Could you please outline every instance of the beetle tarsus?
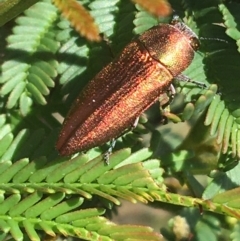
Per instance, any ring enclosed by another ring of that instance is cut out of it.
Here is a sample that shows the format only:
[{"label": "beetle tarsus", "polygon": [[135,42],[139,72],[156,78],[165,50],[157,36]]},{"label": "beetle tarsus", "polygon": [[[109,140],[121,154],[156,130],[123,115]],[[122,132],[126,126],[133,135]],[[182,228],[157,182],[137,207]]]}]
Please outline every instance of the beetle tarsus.
[{"label": "beetle tarsus", "polygon": [[178,75],[173,79],[176,79],[178,81],[182,81],[192,83],[197,85],[205,89],[207,88],[207,85],[201,82],[200,82],[193,80],[185,75],[184,74],[180,74]]},{"label": "beetle tarsus", "polygon": [[103,155],[103,159],[106,165],[109,165],[109,157],[111,153],[108,152],[110,151],[106,151]]},{"label": "beetle tarsus", "polygon": [[135,129],[139,122],[139,115],[135,120],[131,127],[131,130]]},{"label": "beetle tarsus", "polygon": [[113,149],[114,148],[116,143],[116,139],[112,139],[110,142],[110,145],[108,149],[103,155],[103,159],[106,164],[109,165],[109,158],[112,153]]}]

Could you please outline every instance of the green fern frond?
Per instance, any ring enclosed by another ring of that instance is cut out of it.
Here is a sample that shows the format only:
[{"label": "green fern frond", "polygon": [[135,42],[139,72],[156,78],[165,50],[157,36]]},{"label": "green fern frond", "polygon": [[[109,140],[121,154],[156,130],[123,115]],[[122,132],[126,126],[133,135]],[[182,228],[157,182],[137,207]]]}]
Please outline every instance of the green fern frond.
[{"label": "green fern frond", "polygon": [[240,21],[238,14],[239,8],[239,6],[235,3],[231,3],[233,4],[223,5],[219,5],[219,9],[223,15],[224,23],[227,29],[226,32],[226,34],[230,37],[235,40],[238,47],[238,52],[240,52],[240,40],[239,42],[240,36],[240,30],[238,26],[238,24]]},{"label": "green fern frond", "polygon": [[[6,226],[6,232],[10,232],[15,239],[22,237],[23,234],[21,228],[32,230],[33,236],[28,234],[30,238],[37,237],[36,230],[42,230],[52,235],[58,232],[68,235],[83,238],[89,240],[96,240],[91,238],[87,238],[88,232],[93,232],[100,236],[109,236],[111,241],[114,236],[135,237],[139,240],[143,240],[139,236],[138,232],[146,232],[145,235],[150,236],[151,240],[159,240],[160,236],[147,227],[135,226],[119,226],[119,229],[114,223],[110,224],[107,220],[96,216],[104,213],[95,209],[82,210],[71,212],[73,210],[81,206],[85,198],[89,199],[94,195],[99,195],[119,205],[120,201],[114,197],[124,198],[133,202],[139,201],[146,202],[154,200],[154,190],[157,191],[161,182],[159,182],[162,171],[159,167],[159,161],[149,160],[141,164],[141,160],[148,157],[151,153],[146,150],[130,156],[128,150],[117,153],[111,157],[111,166],[106,166],[102,161],[102,157],[96,158],[90,161],[84,156],[79,156],[66,163],[58,159],[55,163],[45,164],[46,160],[42,159],[31,162],[27,159],[20,160],[11,165],[8,161],[0,163],[0,188],[6,195],[12,193],[27,193],[23,199],[20,194],[12,194],[5,200],[1,202],[1,208],[0,215],[2,220]],[[124,155],[129,156],[125,161],[125,163],[133,163],[122,165],[117,167]],[[107,228],[103,234],[100,230],[104,229],[104,219],[112,228]],[[68,193],[74,196],[70,199],[65,197]],[[100,223],[99,230],[96,230],[96,226],[95,222]],[[74,194],[83,196],[84,198],[75,197]],[[80,235],[82,228],[86,235]],[[125,232],[118,233],[123,227]],[[44,198],[43,193],[50,194]],[[91,223],[92,230],[90,226],[86,226],[87,223]],[[116,169],[106,172],[114,167]],[[13,218],[9,221],[9,216]]]},{"label": "green fern frond", "polygon": [[7,38],[8,44],[6,51],[9,53],[5,58],[5,62],[2,66],[2,74],[0,80],[2,87],[0,91],[0,94],[8,98],[6,106],[9,109],[20,105],[22,114],[26,115],[31,107],[33,101],[43,105],[47,103],[44,96],[50,93],[49,89],[55,86],[53,79],[56,75],[56,69],[57,63],[54,56],[58,48],[58,43],[54,37],[54,30],[51,26],[58,17],[56,8],[51,5],[49,1],[44,2],[40,2],[25,11],[25,16],[21,16],[16,19],[17,26],[13,27],[13,34]]},{"label": "green fern frond", "polygon": [[158,22],[156,18],[148,13],[149,12],[145,11],[137,5],[136,7],[138,10],[138,11],[135,15],[134,24],[135,26],[134,31],[136,34],[140,34],[149,29],[153,26],[157,25]]},{"label": "green fern frond", "polygon": [[9,129],[11,128],[7,129],[8,125],[4,125],[5,129],[3,130],[7,131],[0,139],[0,146],[1,150],[0,155],[0,161],[2,162],[10,160],[15,161],[21,158],[28,157],[32,159],[38,158],[44,155],[48,158],[56,158],[58,155],[55,149],[51,147],[49,143],[53,143],[55,141],[58,134],[58,130],[53,131],[47,134],[47,130],[41,129],[32,130],[28,129],[21,129],[16,135]]},{"label": "green fern frond", "polygon": [[2,26],[9,21],[28,8],[32,5],[36,3],[39,0],[20,1],[22,0],[14,0],[10,1],[2,1],[0,4],[0,26]]},{"label": "green fern frond", "polygon": [[[46,165],[46,159],[42,158],[30,163],[28,159],[23,159],[16,162],[10,167],[8,162],[0,163],[3,171],[0,175],[1,190],[8,192],[13,189],[15,192],[31,192],[34,190],[49,193],[55,193],[60,191],[64,193],[81,194],[86,198],[91,198],[93,194],[101,196],[118,205],[120,204],[118,197],[124,198],[133,202],[140,201],[146,203],[154,200],[152,193],[161,187],[164,188],[162,175],[163,171],[159,166],[159,160],[150,160],[140,163],[149,157],[152,154],[146,149],[129,156],[129,150],[123,150],[115,153],[111,156],[110,165],[106,165],[102,160],[102,155],[89,161],[86,156],[79,156],[65,163],[66,158],[61,160],[57,159],[56,161]],[[39,167],[42,169],[37,170]]]},{"label": "green fern frond", "polygon": [[73,37],[73,35],[67,42],[63,44],[61,48],[59,49],[59,53],[61,61],[59,64],[58,68],[58,72],[61,76],[59,82],[60,80],[60,84],[65,84],[67,83],[79,75],[86,70],[87,66],[87,56],[89,52],[89,49],[85,42],[81,45],[80,46],[81,42],[79,41],[77,36]]},{"label": "green fern frond", "polygon": [[6,233],[10,233],[15,240],[23,239],[24,234],[23,234],[22,229],[26,229],[25,230],[31,240],[42,240],[36,230],[41,230],[52,236],[56,236],[56,233],[60,233],[64,235],[81,238],[87,240],[115,240],[115,237],[120,237],[131,238],[139,240],[146,240],[141,237],[142,232],[145,237],[151,240],[161,240],[161,236],[158,234],[153,232],[151,228],[141,226],[125,225],[117,225],[108,221],[106,218],[99,216],[105,213],[104,209],[98,209],[94,208],[88,209],[83,209],[75,211],[70,211],[80,207],[83,202],[83,198],[74,197],[62,202],[64,195],[59,193],[53,194],[44,199],[40,193],[36,192],[22,199],[19,194],[14,194],[10,196],[5,200],[1,202],[1,209],[0,213],[2,230]]},{"label": "green fern frond", "polygon": [[[235,43],[230,41],[223,32],[228,30],[218,26],[212,26],[208,31],[215,29],[219,33],[218,35],[223,41],[214,46],[212,45],[208,46],[209,53],[205,58],[206,64],[208,64],[208,73],[209,77],[213,79],[218,86],[221,93],[221,98],[218,96],[216,96],[210,106],[207,113],[205,123],[207,125],[211,125],[211,135],[217,134],[217,141],[219,144],[222,143],[223,149],[223,153],[226,153],[230,145],[233,156],[240,156],[240,151],[238,141],[238,133],[239,131],[237,126],[238,124],[238,109],[240,104],[238,96],[238,90],[240,86],[238,83],[239,81],[239,71],[237,66],[240,64],[240,58],[239,54],[236,50]],[[222,4],[220,8],[223,12],[224,7]],[[225,6],[231,8],[232,4]],[[219,45],[218,49],[215,48]]]},{"label": "green fern frond", "polygon": [[[212,201],[208,200],[198,199],[166,192],[166,188],[162,183],[162,175],[163,171],[159,166],[159,160],[149,160],[142,162],[143,160],[148,158],[151,154],[148,150],[140,151],[130,156],[129,150],[123,150],[113,154],[110,160],[110,166],[103,164],[101,156],[89,161],[86,156],[78,156],[67,163],[59,160],[44,165],[41,160],[29,163],[29,159],[23,159],[18,161],[11,165],[11,162],[4,162],[0,164],[2,172],[0,174],[0,189],[7,195],[11,194],[5,202],[2,202],[2,208],[0,214],[8,214],[14,217],[24,214],[27,218],[35,218],[39,216],[41,219],[49,221],[55,218],[61,223],[68,217],[74,216],[75,220],[78,216],[69,212],[82,204],[84,199],[90,199],[94,195],[102,197],[117,205],[121,204],[118,198],[122,198],[133,202],[140,201],[145,203],[156,200],[165,202],[169,201],[174,204],[188,206],[192,203],[202,205],[204,209],[221,213],[226,213],[233,216],[238,216],[240,206],[238,200],[239,188],[221,194],[212,192]],[[22,199],[20,193],[27,193],[26,199]],[[83,198],[75,198],[74,195],[83,195]],[[64,198],[70,194],[74,196],[69,199]],[[43,196],[43,193],[48,194],[48,197]],[[66,220],[64,223],[73,221]],[[125,160],[122,159],[125,155]]]},{"label": "green fern frond", "polygon": [[107,1],[100,0],[90,1],[88,6],[90,10],[90,11],[96,22],[99,27],[101,33],[103,33],[106,37],[110,37],[114,32],[114,25],[116,24],[115,20],[115,16],[118,11],[119,11],[119,6],[118,8],[117,3],[119,3],[119,0]]}]

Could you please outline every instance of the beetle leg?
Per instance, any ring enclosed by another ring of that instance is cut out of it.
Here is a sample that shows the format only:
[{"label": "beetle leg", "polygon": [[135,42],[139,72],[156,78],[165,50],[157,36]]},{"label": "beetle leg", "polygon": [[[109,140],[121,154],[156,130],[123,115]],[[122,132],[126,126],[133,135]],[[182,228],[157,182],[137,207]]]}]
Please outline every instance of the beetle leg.
[{"label": "beetle leg", "polygon": [[176,93],[176,91],[175,87],[171,84],[169,88],[171,92],[171,96],[173,96],[174,97]]},{"label": "beetle leg", "polygon": [[176,91],[175,87],[171,84],[169,88],[169,90],[170,94],[169,99],[167,104],[170,105],[173,100],[175,95],[176,95]]},{"label": "beetle leg", "polygon": [[109,157],[112,153],[113,149],[114,148],[116,143],[116,139],[112,139],[110,142],[110,145],[107,151],[103,154],[103,158],[106,164],[109,165]]},{"label": "beetle leg", "polygon": [[167,124],[168,122],[167,113],[170,113],[170,105],[173,100],[176,93],[175,87],[171,84],[168,90],[168,94],[167,92],[163,93],[159,96],[160,110],[162,116],[161,123],[163,124]]},{"label": "beetle leg", "polygon": [[114,146],[115,148],[116,141],[118,138],[124,135],[128,132],[134,129],[134,127],[135,129],[139,121],[139,117],[137,117],[130,127],[124,131],[121,135],[116,138],[115,138],[110,141],[110,145],[107,151],[103,154],[103,158],[106,164],[109,165],[109,157],[112,153]]},{"label": "beetle leg", "polygon": [[133,124],[132,122],[131,130],[135,128],[136,128],[137,124],[138,126],[139,119],[139,115],[135,120]]},{"label": "beetle leg", "polygon": [[207,88],[207,85],[201,82],[195,81],[183,74],[181,74],[177,75],[174,79],[176,79],[178,81],[182,81],[192,83],[197,85],[205,89]]},{"label": "beetle leg", "polygon": [[172,100],[173,100],[176,93],[175,87],[171,84],[168,90],[168,92],[165,92],[160,95],[158,99],[158,100],[160,104],[160,109],[164,109],[171,104]]}]

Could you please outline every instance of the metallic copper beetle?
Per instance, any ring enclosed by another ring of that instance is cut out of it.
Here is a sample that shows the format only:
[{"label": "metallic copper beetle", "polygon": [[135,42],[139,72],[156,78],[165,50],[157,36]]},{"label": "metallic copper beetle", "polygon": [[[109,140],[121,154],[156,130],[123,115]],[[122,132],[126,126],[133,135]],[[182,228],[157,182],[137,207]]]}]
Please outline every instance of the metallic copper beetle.
[{"label": "metallic copper beetle", "polygon": [[195,33],[183,23],[174,19],[171,24],[160,24],[150,29],[137,38],[130,42],[117,57],[97,74],[86,86],[75,101],[63,124],[63,126],[57,142],[57,149],[61,155],[69,155],[78,151],[83,151],[101,145],[122,134],[128,128],[132,125],[137,117],[156,101],[161,94],[167,91],[171,84],[173,79],[189,66],[199,45],[198,39]]}]

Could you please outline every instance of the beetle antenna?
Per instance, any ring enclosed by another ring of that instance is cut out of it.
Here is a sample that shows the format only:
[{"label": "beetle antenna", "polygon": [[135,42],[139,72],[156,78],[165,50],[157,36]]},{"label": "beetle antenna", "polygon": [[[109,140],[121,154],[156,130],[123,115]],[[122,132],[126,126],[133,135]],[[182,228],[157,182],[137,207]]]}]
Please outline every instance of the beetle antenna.
[{"label": "beetle antenna", "polygon": [[209,37],[211,38],[207,37],[209,38],[203,37],[198,38],[201,40],[211,40],[212,42],[212,40],[226,43],[230,43],[228,41],[223,39],[217,38],[213,38]]}]

